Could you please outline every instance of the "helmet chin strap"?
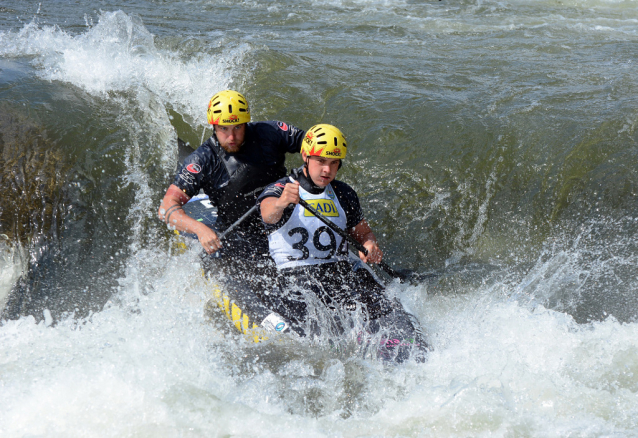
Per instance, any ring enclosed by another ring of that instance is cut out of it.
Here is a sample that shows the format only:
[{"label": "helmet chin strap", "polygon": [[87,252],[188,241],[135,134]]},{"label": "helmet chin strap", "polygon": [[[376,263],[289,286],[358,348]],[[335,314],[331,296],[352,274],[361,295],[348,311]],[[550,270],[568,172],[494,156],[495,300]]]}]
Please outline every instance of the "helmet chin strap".
[{"label": "helmet chin strap", "polygon": [[[311,157],[307,156],[303,166],[307,175],[307,179],[312,187],[315,189],[319,190],[323,190],[326,188],[322,188],[316,185],[310,176],[309,170],[308,167],[310,158]],[[343,164],[343,160],[341,158],[339,161],[339,168],[340,170]]]},{"label": "helmet chin strap", "polygon": [[322,192],[325,188],[326,187],[323,188],[315,184],[310,175],[308,165],[310,158],[311,157],[306,157],[306,159],[304,162],[304,166],[303,166],[305,170],[304,175],[305,178],[308,182],[313,191]]}]

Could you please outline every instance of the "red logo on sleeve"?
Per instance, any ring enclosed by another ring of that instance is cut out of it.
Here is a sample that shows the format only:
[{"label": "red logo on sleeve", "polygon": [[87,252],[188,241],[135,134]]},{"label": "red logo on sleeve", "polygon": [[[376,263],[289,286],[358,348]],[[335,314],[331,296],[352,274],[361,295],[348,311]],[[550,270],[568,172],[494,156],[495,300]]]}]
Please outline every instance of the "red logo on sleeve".
[{"label": "red logo on sleeve", "polygon": [[286,123],[279,121],[277,124],[280,129],[284,131],[288,131],[288,125]]},{"label": "red logo on sleeve", "polygon": [[201,166],[195,163],[192,163],[188,165],[187,164],[186,168],[190,173],[197,174],[201,172]]}]

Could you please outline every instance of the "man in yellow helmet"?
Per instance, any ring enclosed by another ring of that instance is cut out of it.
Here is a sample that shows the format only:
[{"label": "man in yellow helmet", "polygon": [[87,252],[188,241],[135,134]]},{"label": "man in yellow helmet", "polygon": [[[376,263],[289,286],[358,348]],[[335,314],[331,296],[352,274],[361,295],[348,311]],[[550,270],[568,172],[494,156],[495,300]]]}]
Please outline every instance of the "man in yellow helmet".
[{"label": "man in yellow helmet", "polygon": [[222,245],[216,233],[206,225],[190,217],[183,211],[182,206],[202,190],[209,197],[211,204],[217,208],[217,227],[222,230],[235,222],[253,206],[257,197],[266,185],[285,175],[287,170],[284,165],[286,153],[298,153],[305,133],[291,125],[278,121],[260,122],[251,122],[250,110],[246,97],[231,89],[214,94],[209,103],[207,114],[208,122],[214,127],[214,134],[195,151],[185,159],[162,201],[158,212],[160,219],[176,230],[197,235],[199,242],[207,253],[222,257],[245,259],[257,259],[267,253],[267,241],[257,214],[242,222]]},{"label": "man in yellow helmet", "polygon": [[268,234],[270,255],[274,259],[279,275],[279,291],[261,297],[268,307],[294,324],[309,327],[306,297],[311,294],[332,310],[355,310],[360,305],[369,321],[369,329],[373,334],[385,329],[388,333],[387,343],[380,345],[379,352],[383,357],[401,361],[409,357],[412,347],[416,345],[418,351],[423,352],[427,347],[417,322],[401,306],[385,297],[383,288],[365,267],[355,270],[348,253],[348,242],[299,204],[301,198],[340,228],[346,231],[367,249],[368,255],[358,252],[362,262],[380,263],[383,255],[374,234],[365,219],[356,193],[349,185],[335,179],[347,151],[346,141],[341,131],[332,125],[320,124],[312,127],[306,133],[301,150],[304,166],[267,187],[258,198],[262,220]]}]

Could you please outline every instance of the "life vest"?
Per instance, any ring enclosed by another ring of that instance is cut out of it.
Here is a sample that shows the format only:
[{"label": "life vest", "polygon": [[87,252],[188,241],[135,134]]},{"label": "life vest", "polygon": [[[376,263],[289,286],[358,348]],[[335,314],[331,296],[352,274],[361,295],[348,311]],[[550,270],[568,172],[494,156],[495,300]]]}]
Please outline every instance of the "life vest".
[{"label": "life vest", "polygon": [[[286,175],[286,170],[284,166],[266,167],[259,165],[260,157],[254,157],[254,162],[240,160],[224,151],[216,141],[211,141],[213,149],[225,166],[229,176],[229,181],[225,186],[213,191],[209,194],[212,203],[218,207],[220,224],[230,225],[238,219],[255,204],[257,197],[267,185]],[[254,219],[245,223],[243,229],[248,225],[261,229],[257,214]]]},{"label": "life vest", "polygon": [[[270,254],[279,269],[293,268],[300,266],[315,265],[348,260],[348,242],[338,234],[334,232],[321,221],[300,205],[296,205],[288,221],[281,227],[269,235],[269,242]],[[340,203],[330,183],[321,194],[311,194],[300,186],[299,191],[300,197],[342,229],[346,228],[347,221],[345,212]]]}]

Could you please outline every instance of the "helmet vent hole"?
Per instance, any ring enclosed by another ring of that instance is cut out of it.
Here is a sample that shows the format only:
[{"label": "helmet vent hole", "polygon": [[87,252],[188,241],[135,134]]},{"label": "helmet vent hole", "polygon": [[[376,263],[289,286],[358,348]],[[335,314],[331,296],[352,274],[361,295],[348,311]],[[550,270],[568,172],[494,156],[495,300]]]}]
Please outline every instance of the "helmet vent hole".
[{"label": "helmet vent hole", "polygon": [[336,137],[333,138],[334,142],[334,145],[337,146],[338,146],[338,141]]},{"label": "helmet vent hole", "polygon": [[228,106],[228,112],[232,114],[233,112],[232,106],[230,103]]},{"label": "helmet vent hole", "polygon": [[217,106],[221,104],[222,103],[218,100],[219,101],[214,102],[212,106]]},{"label": "helmet vent hole", "polygon": [[246,109],[242,108],[241,109],[240,107],[239,112],[246,112]]},{"label": "helmet vent hole", "polygon": [[324,145],[328,144],[327,143],[327,141],[323,140],[325,141],[318,141],[317,144]]}]

